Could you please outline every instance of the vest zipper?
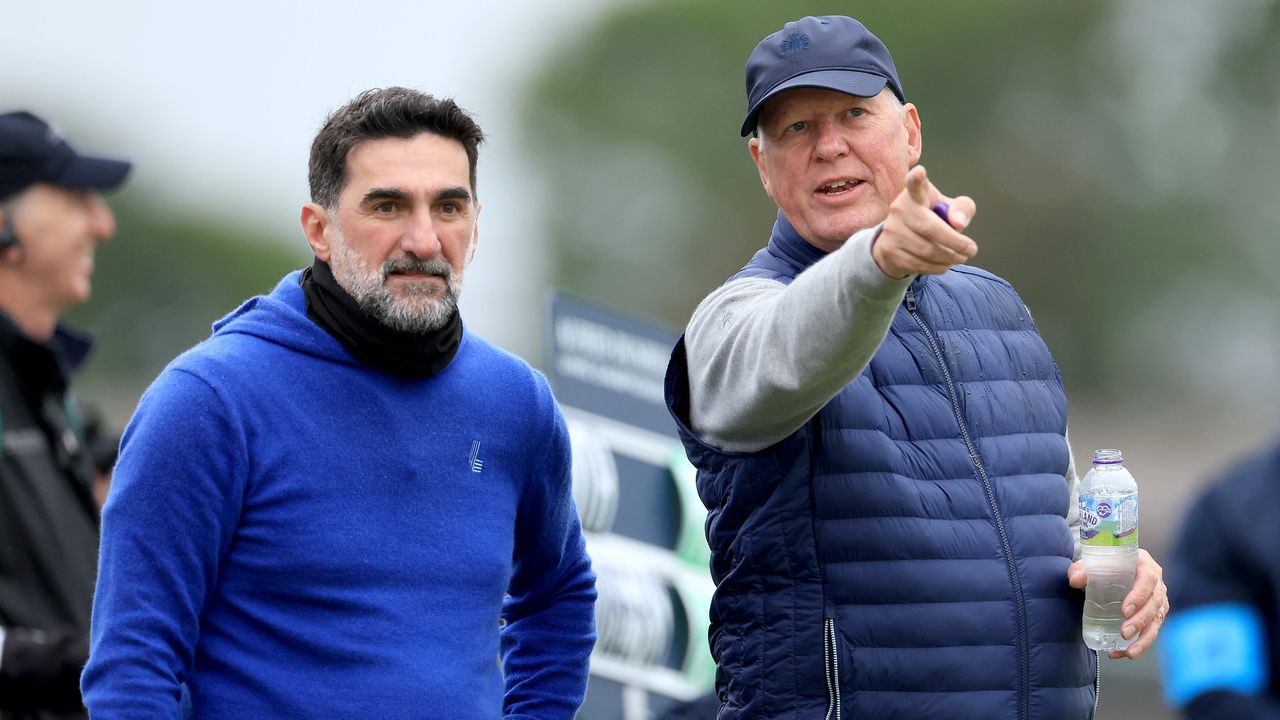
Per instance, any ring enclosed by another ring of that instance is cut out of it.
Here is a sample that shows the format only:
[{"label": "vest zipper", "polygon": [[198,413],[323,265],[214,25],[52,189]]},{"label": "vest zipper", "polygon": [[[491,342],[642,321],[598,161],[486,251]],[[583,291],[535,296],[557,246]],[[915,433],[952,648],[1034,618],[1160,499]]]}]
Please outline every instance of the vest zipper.
[{"label": "vest zipper", "polygon": [[951,405],[967,451],[981,481],[996,527],[1004,555],[1013,593],[1018,620],[1019,671],[1018,718],[1028,718],[1028,683],[1028,659],[1027,622],[1025,614],[1025,599],[1004,522],[998,507],[991,483],[976,447],[969,433],[960,407],[957,391],[940,346],[931,330],[918,311],[917,302],[913,289],[907,289],[905,296],[907,310],[922,331],[941,369]]},{"label": "vest zipper", "polygon": [[[828,696],[828,707],[824,720],[839,720],[842,716],[842,696],[838,661],[839,651],[834,607],[828,602],[826,569],[823,565],[821,572],[823,603],[823,618],[822,635],[824,675]],[[814,474],[816,466],[815,446],[821,436],[818,417],[816,415],[809,422],[809,431],[810,439],[809,448],[810,478]],[[817,543],[816,513],[810,515],[816,525],[812,529]],[[813,494],[813,485],[810,481],[810,501],[816,504],[816,498]]]},{"label": "vest zipper", "polygon": [[828,694],[829,702],[825,720],[840,720],[842,714],[840,684],[838,662],[838,646],[836,640],[835,618],[824,618],[824,649],[824,671]]},{"label": "vest zipper", "polygon": [[1095,651],[1095,700],[1093,708],[1093,712],[1090,717],[1095,717],[1099,706],[1100,698],[1100,676],[1101,658],[1100,651]]}]

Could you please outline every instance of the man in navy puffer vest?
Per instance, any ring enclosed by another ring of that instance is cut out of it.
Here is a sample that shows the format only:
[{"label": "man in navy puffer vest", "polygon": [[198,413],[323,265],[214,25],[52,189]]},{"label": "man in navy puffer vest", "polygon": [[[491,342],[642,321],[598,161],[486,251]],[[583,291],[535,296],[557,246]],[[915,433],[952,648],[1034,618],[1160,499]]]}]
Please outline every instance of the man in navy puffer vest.
[{"label": "man in navy puffer vest", "polygon": [[[922,148],[919,115],[905,97],[887,48],[858,21],[836,16],[797,20],[761,41],[747,62],[748,113],[742,128],[765,189],[780,210],[768,244],[736,276],[701,302],[673,354],[667,381],[668,401],[698,475],[717,590],[712,607],[711,646],[718,665],[719,718],[1086,718],[1093,712],[1096,660],[1080,640],[1081,592],[1086,580],[1073,534],[1073,470],[1066,436],[1067,407],[1061,376],[1022,302],[1007,282],[964,264],[978,248],[963,232],[977,209],[971,198],[943,196],[917,164]],[[1160,567],[1143,551],[1135,589],[1126,597],[1127,636],[1141,635],[1121,656],[1136,657],[1152,644],[1167,605]]]}]

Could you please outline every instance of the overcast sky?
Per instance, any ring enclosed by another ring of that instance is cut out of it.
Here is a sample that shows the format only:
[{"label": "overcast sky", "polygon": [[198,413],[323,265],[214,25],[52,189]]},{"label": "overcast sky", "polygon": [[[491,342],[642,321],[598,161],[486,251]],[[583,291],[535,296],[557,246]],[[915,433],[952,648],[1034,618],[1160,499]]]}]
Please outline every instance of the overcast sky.
[{"label": "overcast sky", "polygon": [[[614,5],[639,0],[482,0],[459,3],[425,2],[368,5],[333,1],[184,3],[170,2],[17,2],[1,0],[4,41],[0,44],[0,110],[29,109],[57,123],[78,147],[127,155],[136,163],[128,192],[146,192],[160,205],[172,203],[205,217],[229,217],[234,225],[303,243],[296,218],[307,197],[306,166],[309,143],[324,115],[365,88],[400,84],[455,98],[475,115],[490,138],[480,153],[481,240],[463,299],[464,317],[472,329],[519,353],[534,352],[546,325],[540,313],[546,291],[541,214],[551,193],[520,147],[518,112],[522,86],[552,53],[584,31]],[[127,244],[127,227],[118,238]]]}]

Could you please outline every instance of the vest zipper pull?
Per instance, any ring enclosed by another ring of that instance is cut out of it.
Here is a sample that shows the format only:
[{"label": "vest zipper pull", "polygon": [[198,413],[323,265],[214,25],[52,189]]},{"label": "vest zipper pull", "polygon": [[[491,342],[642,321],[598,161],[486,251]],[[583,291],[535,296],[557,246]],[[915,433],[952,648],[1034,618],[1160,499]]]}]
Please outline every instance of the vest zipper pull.
[{"label": "vest zipper pull", "polygon": [[908,311],[913,313],[916,312],[916,299],[913,290],[909,288],[905,294],[905,300]]}]

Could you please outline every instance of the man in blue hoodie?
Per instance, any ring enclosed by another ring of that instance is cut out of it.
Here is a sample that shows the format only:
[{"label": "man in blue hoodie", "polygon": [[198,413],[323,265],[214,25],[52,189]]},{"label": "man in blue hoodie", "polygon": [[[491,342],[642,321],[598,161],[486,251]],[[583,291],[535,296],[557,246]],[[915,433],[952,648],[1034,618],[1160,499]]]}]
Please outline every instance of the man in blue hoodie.
[{"label": "man in blue hoodie", "polygon": [[213,336],[176,359],[149,388],[128,428],[104,513],[99,581],[93,615],[91,658],[81,682],[93,718],[177,718],[185,702],[195,717],[572,718],[584,695],[593,626],[594,581],[570,490],[570,455],[564,422],[542,375],[465,330],[456,303],[477,239],[476,158],[482,133],[470,116],[453,103],[400,87],[364,92],[329,117],[311,145],[311,201],[301,211],[302,228],[316,256],[310,269],[286,276],[269,295],[253,298],[215,325]]},{"label": "man in blue hoodie", "polygon": [[[923,148],[919,113],[907,100],[888,49],[852,17],[831,16],[791,22],[759,43],[746,62],[747,110],[742,129],[765,191],[780,209],[766,248],[698,306],[671,359],[666,397],[698,475],[717,590],[712,602],[710,642],[718,666],[719,720],[770,718],[1078,719],[1090,716],[1095,700],[1095,658],[1081,640],[1081,592],[1087,579],[1072,534],[1074,473],[1066,437],[1067,404],[1061,376],[1022,302],[1007,282],[964,264],[978,248],[964,232],[977,208],[972,198],[943,196],[918,165]],[[1135,657],[1152,645],[1166,606],[1160,567],[1142,550],[1136,584],[1125,600],[1124,636],[1135,641],[1120,656]]]}]

